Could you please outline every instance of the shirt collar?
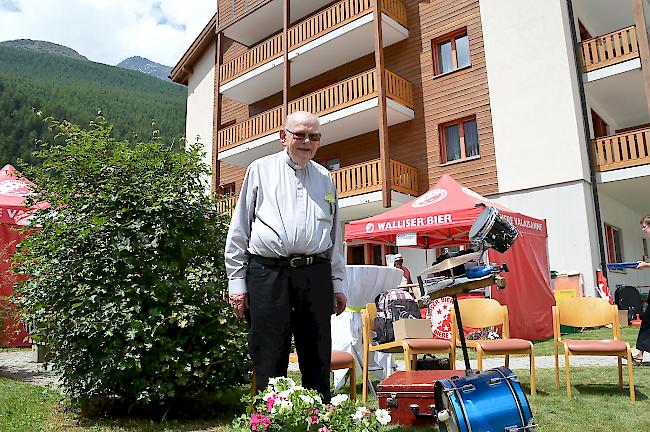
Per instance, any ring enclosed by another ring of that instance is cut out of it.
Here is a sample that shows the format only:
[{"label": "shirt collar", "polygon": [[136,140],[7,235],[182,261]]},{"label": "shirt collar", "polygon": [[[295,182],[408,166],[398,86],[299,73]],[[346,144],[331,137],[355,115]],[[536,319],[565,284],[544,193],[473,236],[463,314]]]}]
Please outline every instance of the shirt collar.
[{"label": "shirt collar", "polygon": [[285,150],[281,151],[281,158],[294,170],[300,170],[304,169],[308,166],[309,162],[303,167],[293,162],[290,157],[288,153],[285,148]]}]

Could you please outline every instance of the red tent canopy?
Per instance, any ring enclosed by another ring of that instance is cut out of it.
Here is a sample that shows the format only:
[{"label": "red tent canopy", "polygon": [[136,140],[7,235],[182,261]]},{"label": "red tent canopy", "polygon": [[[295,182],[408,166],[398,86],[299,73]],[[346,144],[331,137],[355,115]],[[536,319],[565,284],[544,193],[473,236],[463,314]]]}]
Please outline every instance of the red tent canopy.
[{"label": "red tent canopy", "polygon": [[345,238],[347,242],[359,241],[395,244],[397,234],[416,233],[418,247],[429,248],[469,244],[468,233],[473,223],[482,210],[481,204],[498,208],[501,214],[511,219],[520,232],[512,248],[504,254],[498,254],[490,249],[489,256],[490,261],[508,264],[511,271],[505,275],[508,285],[504,291],[493,290],[493,297],[509,308],[511,336],[533,340],[548,338],[553,334],[551,307],[555,302],[550,283],[550,275],[547,251],[547,233],[545,221],[518,213],[494,202],[461,185],[448,175],[443,175],[437,184],[423,195],[410,202],[388,212],[364,219],[350,222],[346,227]]},{"label": "red tent canopy", "polygon": [[[6,165],[0,171],[0,298],[10,295],[13,290],[13,278],[9,272],[10,258],[15,252],[17,243],[21,240],[21,236],[16,230],[16,219],[25,212],[24,202],[26,196],[30,194],[32,183],[25,179],[16,177],[14,166]],[[23,340],[27,335],[22,329],[16,334],[12,333],[8,341],[0,341],[12,346],[23,346],[30,345]],[[9,323],[3,325],[8,325],[10,332],[19,328],[16,323]]]}]

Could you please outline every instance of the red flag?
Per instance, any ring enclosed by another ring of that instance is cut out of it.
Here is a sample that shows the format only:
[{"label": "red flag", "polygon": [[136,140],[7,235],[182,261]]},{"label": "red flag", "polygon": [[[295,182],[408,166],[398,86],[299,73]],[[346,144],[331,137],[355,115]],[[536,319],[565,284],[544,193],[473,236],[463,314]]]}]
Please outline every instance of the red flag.
[{"label": "red flag", "polygon": [[611,295],[606,278],[603,275],[601,270],[597,268],[597,289],[600,297],[608,300],[611,305],[613,302]]}]

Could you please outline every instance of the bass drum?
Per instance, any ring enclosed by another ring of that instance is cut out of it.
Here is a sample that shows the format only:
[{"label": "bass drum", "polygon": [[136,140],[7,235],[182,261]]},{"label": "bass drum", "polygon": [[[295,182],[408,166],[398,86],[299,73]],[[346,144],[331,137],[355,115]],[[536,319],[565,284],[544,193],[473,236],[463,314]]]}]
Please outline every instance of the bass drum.
[{"label": "bass drum", "polygon": [[497,432],[534,431],[536,427],[528,401],[516,377],[508,368],[501,367],[470,376],[454,377],[436,382],[434,386],[435,405],[438,412],[438,424],[441,432]]},{"label": "bass drum", "polygon": [[479,215],[471,227],[469,234],[470,240],[475,243],[482,244],[483,242],[487,246],[501,253],[506,252],[513,244],[517,237],[518,231],[514,225],[507,219],[501,215],[496,207],[486,207]]}]

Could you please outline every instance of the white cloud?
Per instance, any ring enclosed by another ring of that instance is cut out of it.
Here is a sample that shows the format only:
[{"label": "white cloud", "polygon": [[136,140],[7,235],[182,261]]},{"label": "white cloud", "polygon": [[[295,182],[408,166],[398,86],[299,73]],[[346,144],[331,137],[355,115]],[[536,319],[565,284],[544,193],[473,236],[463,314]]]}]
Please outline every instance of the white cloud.
[{"label": "white cloud", "polygon": [[131,56],[138,55],[173,67],[216,11],[216,1],[212,0],[0,0],[0,41],[15,39],[27,39],[44,40],[68,46],[91,60],[113,65]]}]

